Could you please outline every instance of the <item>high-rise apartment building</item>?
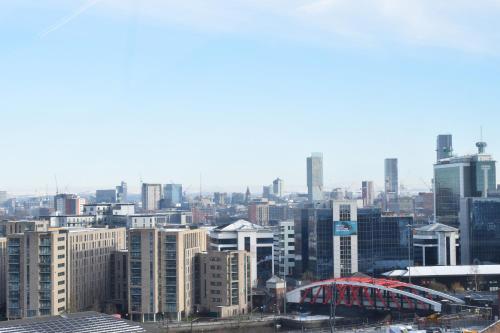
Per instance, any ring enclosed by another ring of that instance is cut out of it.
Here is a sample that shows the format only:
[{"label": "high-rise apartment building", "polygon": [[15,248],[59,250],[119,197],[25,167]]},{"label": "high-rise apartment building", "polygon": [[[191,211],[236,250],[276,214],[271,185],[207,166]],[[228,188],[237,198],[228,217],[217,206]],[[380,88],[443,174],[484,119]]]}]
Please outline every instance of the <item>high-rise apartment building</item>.
[{"label": "high-rise apartment building", "polygon": [[307,158],[307,178],[308,194],[308,198],[310,202],[319,201],[323,200],[323,153],[312,153],[310,157]]},{"label": "high-rise apartment building", "polygon": [[227,193],[215,192],[214,195],[214,203],[219,206],[223,206],[228,204],[228,197]]},{"label": "high-rise apartment building", "polygon": [[272,190],[272,185],[267,185],[263,186],[263,188],[262,197],[266,199],[270,199],[271,198]]},{"label": "high-rise apartment building", "polygon": [[83,206],[85,205],[86,201],[85,199],[78,196],[74,194],[57,194],[54,198],[54,209],[58,214],[63,215],[81,215],[83,210]]},{"label": "high-rise apartment building", "polygon": [[452,140],[452,135],[450,134],[444,134],[442,135],[438,135],[437,137],[436,152],[436,159],[438,162],[442,159],[449,158],[452,156],[453,149]]},{"label": "high-rise apartment building", "polygon": [[178,320],[193,314],[196,296],[196,275],[195,258],[198,253],[207,251],[207,235],[205,229],[161,229],[151,228],[149,229],[130,229],[128,238],[129,250],[129,277],[128,281],[129,295],[128,306],[131,319],[135,321],[156,321],[164,316]]},{"label": "high-rise apartment building", "polygon": [[199,265],[198,269],[199,273],[199,298],[200,310],[215,315],[220,318],[238,315],[248,313],[251,299],[250,295],[252,290],[251,277],[251,255],[245,251],[209,251],[207,252],[198,254]]},{"label": "high-rise apartment building", "polygon": [[66,233],[67,245],[66,277],[67,287],[66,306],[69,312],[77,312],[94,307],[101,308],[103,302],[110,299],[112,282],[111,280],[112,258],[115,251],[121,250],[126,248],[126,228],[120,228],[108,229],[106,228],[65,228],[60,231]]},{"label": "high-rise apartment building", "polygon": [[399,182],[398,184],[398,160],[395,158],[386,158],[385,161],[385,169],[384,167],[385,175],[384,179],[385,185],[385,204],[386,210],[391,211],[398,211]]},{"label": "high-rise apartment building", "polygon": [[117,202],[122,203],[126,203],[128,200],[128,192],[127,183],[123,181],[122,181],[120,185],[116,186],[117,196]]},{"label": "high-rise apartment building", "polygon": [[167,207],[176,207],[182,204],[183,199],[182,184],[166,184],[164,188],[164,198],[167,205]]},{"label": "high-rise apartment building", "polygon": [[485,153],[484,149],[486,144],[482,142],[478,142],[478,154],[446,158],[439,161],[434,165],[434,205],[436,221],[443,224],[458,228],[459,224],[458,218],[461,198],[474,197],[487,197],[489,191],[494,191],[496,187],[496,162],[491,155]]},{"label": "high-rise apartment building", "polygon": [[10,234],[7,239],[8,254],[7,301],[7,317],[11,319],[50,315],[56,315],[67,312],[76,312],[86,310],[92,307],[101,307],[104,301],[108,299],[111,282],[110,277],[111,252],[125,247],[125,228],[114,229],[98,228],[81,229],[77,228],[55,228],[48,231],[28,231],[21,234]]},{"label": "high-rise apartment building", "polygon": [[364,207],[373,206],[374,202],[375,193],[374,190],[374,185],[373,181],[363,181],[362,184],[362,195],[363,205]]},{"label": "high-rise apartment building", "polygon": [[263,226],[265,226],[269,225],[269,202],[267,201],[254,201],[249,205],[248,210],[248,217],[250,222]]},{"label": "high-rise apartment building", "polygon": [[7,237],[0,237],[0,314],[1,316],[5,315],[6,303],[6,289],[7,283],[6,285],[7,271]]},{"label": "high-rise apartment building", "polygon": [[68,289],[67,276],[67,235],[61,230],[46,232],[27,232],[23,234],[15,234],[9,235],[7,244],[8,252],[7,299],[7,316],[8,320],[39,316],[57,315],[67,311],[67,293]]},{"label": "high-rise apartment building", "polygon": [[280,198],[283,196],[284,192],[284,180],[278,178],[273,181],[273,193],[276,197]]},{"label": "high-rise apartment building", "polygon": [[275,274],[281,277],[290,276],[294,273],[295,261],[295,240],[294,223],[293,219],[288,221],[280,221],[274,228],[274,250]]},{"label": "high-rise apartment building", "polygon": [[145,211],[155,211],[160,209],[160,204],[162,188],[161,184],[154,184],[142,183],[142,209]]}]

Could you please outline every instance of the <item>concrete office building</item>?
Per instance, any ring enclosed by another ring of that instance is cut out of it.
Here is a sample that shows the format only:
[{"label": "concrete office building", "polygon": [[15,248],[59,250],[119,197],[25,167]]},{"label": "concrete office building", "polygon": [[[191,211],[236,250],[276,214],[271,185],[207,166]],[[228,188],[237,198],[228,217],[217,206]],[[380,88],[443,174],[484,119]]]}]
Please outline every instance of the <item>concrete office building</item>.
[{"label": "concrete office building", "polygon": [[251,278],[251,255],[245,251],[210,251],[207,253],[199,253],[199,286],[200,290],[199,295],[200,312],[207,312],[220,318],[238,315],[248,313],[251,297],[250,293],[252,289]]},{"label": "concrete office building", "polygon": [[470,197],[487,197],[489,191],[494,191],[496,187],[496,161],[489,155],[485,153],[486,143],[480,142],[475,145],[479,148],[477,154],[458,157],[453,157],[442,159],[434,165],[434,205],[436,221],[459,229],[459,222],[458,217],[460,209],[460,199]]},{"label": "concrete office building", "polygon": [[7,237],[0,237],[0,316],[4,316],[6,308],[6,290],[7,282],[6,284],[7,272]]},{"label": "concrete office building", "polygon": [[453,266],[457,265],[457,249],[459,242],[459,229],[438,223],[433,223],[415,229],[413,234],[414,260],[414,265],[419,266]]},{"label": "concrete office building", "polygon": [[116,203],[118,198],[117,190],[115,189],[107,189],[105,190],[96,190],[96,203]]},{"label": "concrete office building", "polygon": [[227,251],[242,250],[247,251],[251,254],[252,272],[252,285],[260,284],[263,285],[267,279],[274,275],[274,235],[271,229],[243,220],[239,220],[235,222],[217,227],[209,232],[209,249],[216,251]]},{"label": "concrete office building", "polygon": [[323,153],[312,153],[310,157],[307,158],[307,178],[308,194],[308,198],[309,202],[321,201],[324,199],[323,196]]},{"label": "concrete office building", "polygon": [[398,181],[398,158],[386,158],[384,168],[385,174],[384,178],[385,186],[384,185],[385,193],[385,205],[386,211],[398,211],[399,182]]},{"label": "concrete office building", "polygon": [[164,188],[164,196],[165,202],[168,208],[176,207],[181,205],[183,200],[183,191],[182,184],[166,184]]},{"label": "concrete office building", "polygon": [[255,201],[251,203],[250,204],[248,208],[248,218],[250,222],[263,226],[268,226],[269,224],[269,202],[265,200],[260,200],[262,201]]},{"label": "concrete office building", "polygon": [[443,135],[438,135],[437,137],[436,152],[436,161],[440,162],[439,161],[446,158],[450,158],[452,156],[453,150],[452,139],[452,135],[450,134],[445,134]]},{"label": "concrete office building", "polygon": [[278,178],[273,181],[273,193],[276,197],[280,198],[283,196],[284,192],[284,180]]},{"label": "concrete office building", "polygon": [[12,319],[37,316],[56,315],[67,312],[76,312],[86,310],[93,307],[100,308],[109,296],[110,284],[110,263],[111,253],[117,249],[125,247],[125,229],[98,229],[57,228],[44,232],[36,232],[28,231],[22,234],[12,234],[8,236],[8,279],[7,318]]},{"label": "concrete office building", "polygon": [[281,277],[290,276],[294,273],[295,261],[295,243],[294,220],[289,221],[280,221],[274,228],[274,257],[275,267],[274,271],[276,275]]},{"label": "concrete office building", "polygon": [[375,194],[374,189],[374,185],[373,181],[363,181],[362,184],[362,193],[363,207],[366,207],[373,206],[374,202]]},{"label": "concrete office building", "polygon": [[161,184],[152,184],[142,183],[142,207],[143,211],[155,211],[160,209],[160,204],[162,188]]},{"label": "concrete office building", "polygon": [[196,291],[196,275],[195,258],[196,254],[207,251],[207,237],[206,230],[202,229],[130,229],[128,238],[129,260],[129,277],[128,281],[129,295],[128,305],[130,318],[135,321],[156,321],[164,316],[178,320],[190,316],[194,311]]}]

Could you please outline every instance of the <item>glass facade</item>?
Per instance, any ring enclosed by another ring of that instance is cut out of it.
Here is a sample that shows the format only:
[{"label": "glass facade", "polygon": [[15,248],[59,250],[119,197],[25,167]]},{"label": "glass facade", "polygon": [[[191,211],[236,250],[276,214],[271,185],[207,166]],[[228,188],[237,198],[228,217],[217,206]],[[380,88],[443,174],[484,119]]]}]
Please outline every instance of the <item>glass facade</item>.
[{"label": "glass facade", "polygon": [[459,223],[458,219],[460,207],[460,199],[468,197],[479,197],[483,196],[486,182],[488,191],[496,190],[496,162],[492,160],[489,156],[479,155],[474,156],[459,158],[446,163],[438,163],[434,169],[436,222],[459,228]]},{"label": "glass facade", "polygon": [[496,170],[495,161],[479,161],[471,163],[471,176],[473,180],[471,184],[471,197],[479,197],[483,196],[485,182],[489,183],[487,187],[489,191],[496,190]]},{"label": "glass facade", "polygon": [[471,263],[478,262],[482,264],[500,264],[500,200],[494,200],[482,199],[472,201],[470,208],[470,215],[469,232],[470,252]]},{"label": "glass facade", "polygon": [[456,227],[458,227],[458,216],[460,204],[460,198],[464,196],[470,196],[471,190],[470,168],[471,167],[459,164],[458,164],[445,167],[435,168],[434,176],[435,178],[435,200],[436,222]]},{"label": "glass facade", "polygon": [[308,252],[308,271],[312,273],[317,279],[326,279],[333,276],[333,214],[332,209],[311,209],[309,213]]},{"label": "glass facade", "polygon": [[295,246],[295,269],[294,274],[298,277],[307,270],[309,263],[309,241],[308,237],[309,233],[309,209],[296,209],[294,213]]},{"label": "glass facade", "polygon": [[363,208],[358,210],[357,214],[358,226],[358,268],[360,272],[377,275],[395,269],[405,269],[408,265],[408,252],[410,249],[410,259],[413,259],[412,246],[408,247],[409,236],[413,236],[408,225],[413,225],[413,216],[404,216],[382,215],[381,209],[377,208]]}]

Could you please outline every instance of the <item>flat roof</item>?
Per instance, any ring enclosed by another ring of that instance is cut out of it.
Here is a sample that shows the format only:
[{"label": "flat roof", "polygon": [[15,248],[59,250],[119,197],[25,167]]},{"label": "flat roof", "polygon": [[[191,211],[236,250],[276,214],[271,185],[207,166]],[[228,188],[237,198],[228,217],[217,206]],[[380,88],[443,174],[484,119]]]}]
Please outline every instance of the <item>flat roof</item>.
[{"label": "flat roof", "polygon": [[[500,265],[459,265],[455,266],[429,266],[409,267],[411,275],[411,277],[447,276],[456,276],[479,275],[500,275]],[[409,274],[408,270],[394,270],[381,274],[387,277],[404,278],[408,278],[410,274]]]}]

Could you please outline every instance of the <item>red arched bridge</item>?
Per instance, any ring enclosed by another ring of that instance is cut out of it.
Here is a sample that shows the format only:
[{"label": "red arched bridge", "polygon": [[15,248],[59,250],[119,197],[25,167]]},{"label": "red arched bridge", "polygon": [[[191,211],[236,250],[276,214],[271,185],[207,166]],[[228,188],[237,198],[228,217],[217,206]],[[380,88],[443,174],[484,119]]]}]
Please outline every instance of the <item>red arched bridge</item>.
[{"label": "red arched bridge", "polygon": [[[382,279],[375,279],[368,277],[349,277],[320,281],[298,288],[286,294],[287,303],[314,304],[330,304],[334,298],[337,306],[345,306],[349,307],[356,306],[375,309],[419,310],[437,312],[441,312],[442,302],[444,300],[456,304],[464,304],[463,300],[457,298],[441,292],[415,285],[398,281]],[[336,292],[335,299],[333,296],[334,289]]]}]

